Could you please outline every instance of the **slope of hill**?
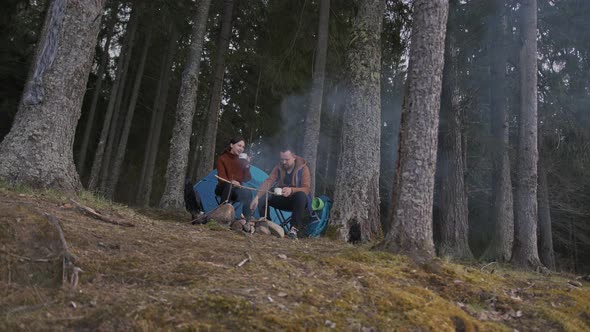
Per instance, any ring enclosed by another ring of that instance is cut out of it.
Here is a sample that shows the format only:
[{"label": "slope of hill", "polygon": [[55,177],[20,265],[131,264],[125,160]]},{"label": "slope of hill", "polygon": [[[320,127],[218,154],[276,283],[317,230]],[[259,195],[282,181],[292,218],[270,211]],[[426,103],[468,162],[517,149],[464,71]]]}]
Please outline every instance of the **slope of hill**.
[{"label": "slope of hill", "polygon": [[[98,200],[87,194],[78,197],[67,197],[51,192],[36,193],[4,187],[0,188],[0,330],[144,330],[318,330],[379,331],[392,330],[431,331],[577,331],[590,330],[590,291],[588,282],[572,275],[558,274],[545,275],[515,271],[495,264],[456,264],[440,261],[418,266],[404,257],[353,246],[323,238],[292,240],[233,232],[216,225],[193,226],[187,223],[188,215],[165,214],[158,210],[140,211]],[[70,198],[100,213],[107,220],[130,223],[133,227],[111,224],[82,213]]]}]

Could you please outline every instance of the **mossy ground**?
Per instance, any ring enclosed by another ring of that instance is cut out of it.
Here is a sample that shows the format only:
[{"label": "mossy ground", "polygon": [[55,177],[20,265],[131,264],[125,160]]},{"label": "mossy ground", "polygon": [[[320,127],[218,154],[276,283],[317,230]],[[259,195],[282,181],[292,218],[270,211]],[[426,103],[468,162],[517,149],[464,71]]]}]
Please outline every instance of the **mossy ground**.
[{"label": "mossy ground", "polygon": [[[590,331],[590,287],[584,280],[579,286],[569,284],[576,276],[557,274],[545,275],[521,272],[494,265],[482,269],[483,264],[471,263],[461,264],[439,261],[429,265],[417,265],[405,257],[372,250],[366,246],[352,246],[323,238],[294,240],[231,232],[218,225],[191,226],[188,222],[188,214],[167,213],[156,210],[135,210],[84,194],[74,198],[108,216],[134,223],[130,228],[104,223],[81,214],[67,202],[70,197],[55,193],[9,189],[4,186],[0,190],[0,248],[1,262],[11,264],[0,277],[0,330],[137,330],[142,331],[165,330],[259,330],[432,331],[530,331]],[[43,253],[39,232],[55,237],[43,213],[51,214],[59,219],[71,252],[77,257],[77,265],[84,270],[76,290],[43,281],[57,276],[51,268],[35,268],[34,258]],[[247,257],[252,259],[240,267],[236,266]],[[29,273],[12,273],[27,267]]]}]

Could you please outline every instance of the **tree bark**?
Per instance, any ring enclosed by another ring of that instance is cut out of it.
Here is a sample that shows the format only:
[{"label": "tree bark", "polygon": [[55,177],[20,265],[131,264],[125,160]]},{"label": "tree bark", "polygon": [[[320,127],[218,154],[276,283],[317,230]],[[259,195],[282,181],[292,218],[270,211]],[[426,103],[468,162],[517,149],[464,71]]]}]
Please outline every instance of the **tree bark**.
[{"label": "tree bark", "polygon": [[[194,137],[193,151],[191,165],[189,172],[190,178],[196,180],[200,179],[197,174],[198,170],[199,161],[201,153],[200,147],[203,141],[203,134],[199,134]],[[198,133],[202,133],[204,130],[206,118],[204,112],[201,112],[196,115],[196,129],[194,132]]]},{"label": "tree bark", "polygon": [[163,117],[166,110],[166,104],[169,88],[171,69],[176,52],[177,32],[172,23],[170,27],[168,51],[167,56],[162,60],[164,61],[161,72],[160,80],[158,84],[158,91],[154,103],[154,107],[152,116],[149,136],[146,145],[146,150],[138,192],[137,200],[137,204],[144,207],[148,205],[150,201],[154,171],[162,127]]},{"label": "tree bark", "polygon": [[380,238],[382,234],[380,225],[379,208],[380,130],[380,113],[381,107],[380,89],[382,16],[385,2],[378,0],[370,1],[355,1],[357,12],[353,25],[346,63],[347,75],[342,136],[343,150],[340,155],[337,170],[332,219],[337,228],[340,240],[350,242],[368,242]]},{"label": "tree bark", "polygon": [[523,0],[520,14],[522,37],[522,43],[520,53],[520,85],[521,89],[518,155],[519,157],[517,169],[515,234],[513,254],[511,261],[517,266],[529,269],[537,269],[542,267],[538,254],[537,241],[537,222],[538,218],[537,201],[537,167],[538,157],[537,132],[537,0]]},{"label": "tree bark", "polygon": [[[174,209],[181,209],[184,205],[183,192],[184,182],[188,165],[188,159],[190,150],[189,146],[197,95],[199,70],[208,13],[210,4],[210,0],[203,0],[199,2],[193,25],[189,56],[182,77],[176,112],[176,120],[170,143],[170,156],[168,162],[166,174],[166,183],[163,195],[159,204],[161,208]],[[214,141],[216,136],[206,136]],[[229,17],[231,22],[231,7],[229,10]],[[229,2],[233,4],[232,1],[227,0],[226,4]],[[230,36],[225,36],[228,40]]]},{"label": "tree bark", "polygon": [[152,30],[152,26],[150,25],[146,34],[140,60],[135,78],[128,112],[127,112],[123,128],[117,149],[115,158],[111,172],[110,171],[109,183],[106,189],[106,196],[111,199],[114,197],[114,193],[119,179],[122,163],[125,157],[125,153],[126,151],[128,138],[136,106],[146,61],[149,48],[151,44]]},{"label": "tree bark", "polygon": [[[319,148],[319,152],[322,157],[316,161],[316,190],[327,195],[329,190],[328,182],[332,182],[327,179],[332,179],[332,173],[337,163],[337,158],[334,158],[334,150],[339,150],[339,149],[336,143],[338,138],[341,136],[340,132],[337,132],[337,128],[340,128],[336,111],[338,98],[334,98],[333,102],[328,102],[330,107],[328,112],[324,112],[324,117],[328,120],[323,122],[323,133],[325,133],[325,140],[323,145]],[[328,96],[332,95],[337,95],[338,91],[338,84],[332,87],[332,92]],[[320,168],[319,160],[323,160],[322,171],[318,171]],[[320,173],[322,176],[321,187],[319,187],[320,181],[317,179]]]},{"label": "tree bark", "polygon": [[473,259],[468,240],[468,204],[464,178],[464,168],[462,147],[461,120],[461,111],[459,107],[457,84],[457,69],[456,65],[457,57],[453,24],[453,12],[456,7],[455,2],[451,1],[447,23],[447,30],[445,46],[445,59],[443,73],[439,135],[439,154],[437,164],[437,171],[440,182],[440,192],[442,203],[440,207],[441,236],[438,251],[439,256],[445,256],[460,259]]},{"label": "tree bark", "polygon": [[442,73],[444,60],[444,44],[448,10],[448,0],[416,0],[414,4],[414,11],[408,76],[400,130],[398,161],[393,202],[393,216],[392,225],[381,246],[386,250],[408,254],[418,259],[434,257],[432,222],[434,179],[436,167],[437,135],[438,129]]},{"label": "tree bark", "polygon": [[555,260],[553,243],[552,238],[552,230],[550,208],[548,194],[547,174],[547,170],[542,157],[539,160],[538,170],[539,174],[538,179],[538,194],[539,214],[540,256],[541,262],[548,268],[555,271]]},{"label": "tree bark", "polygon": [[108,66],[108,61],[110,58],[109,50],[114,31],[117,21],[118,6],[114,6],[112,10],[111,17],[108,23],[108,29],[106,35],[106,40],[97,75],[97,79],[94,90],[87,120],[84,129],[83,139],[80,147],[77,165],[80,176],[83,176],[89,141],[96,112],[96,109],[101,92],[105,74]]},{"label": "tree bark", "polygon": [[505,0],[494,0],[495,13],[494,22],[494,39],[491,48],[491,98],[490,111],[492,142],[490,147],[492,166],[492,205],[491,222],[493,227],[491,241],[488,247],[482,255],[483,260],[505,262],[510,261],[514,236],[514,214],[509,152],[509,130],[507,104],[506,81],[507,48],[505,42],[506,27]]},{"label": "tree bark", "polygon": [[158,83],[156,89],[156,96],[154,100],[154,103],[151,114],[150,126],[148,130],[148,135],[144,149],[144,158],[138,184],[135,203],[140,206],[147,205],[147,201],[144,205],[145,198],[144,197],[146,177],[148,165],[152,151],[152,146],[151,142],[153,141],[156,126],[156,122],[159,114],[158,109],[163,89],[163,80],[170,65],[169,61],[172,50],[170,47],[176,47],[172,44],[169,44],[168,52],[162,57]]},{"label": "tree bark", "polygon": [[225,0],[220,32],[217,47],[215,63],[215,69],[208,110],[205,118],[207,122],[204,127],[202,151],[200,153],[200,159],[198,163],[197,178],[202,178],[211,171],[214,161],[219,114],[220,105],[225,67],[225,58],[231,37],[231,33],[233,6],[233,0]]},{"label": "tree bark", "polygon": [[330,0],[320,0],[320,6],[318,32],[317,47],[315,62],[314,66],[313,79],[308,112],[305,121],[303,141],[303,158],[307,161],[311,174],[311,195],[314,196],[315,192],[317,155],[320,142],[321,113],[324,90],[325,72],[328,43]]},{"label": "tree bark", "polygon": [[129,102],[129,97],[127,92],[128,88],[127,78],[129,73],[129,65],[131,61],[135,44],[135,37],[139,25],[140,13],[141,9],[137,8],[137,17],[135,20],[133,38],[127,46],[128,50],[120,83],[112,116],[111,123],[103,158],[100,176],[100,192],[106,195],[107,193],[107,188],[112,172],[112,160],[114,152],[113,151],[118,144],[124,123],[123,118],[125,107]]},{"label": "tree bark", "polygon": [[81,187],[80,180],[73,159],[73,144],[76,125],[81,113],[81,107],[91,66],[100,25],[100,20],[105,0],[83,0],[76,2],[61,0],[55,0],[50,5],[33,64],[11,131],[5,136],[0,146],[0,176],[10,183],[26,184],[34,187],[51,188],[67,191],[78,191]]},{"label": "tree bark", "polygon": [[120,134],[123,125],[122,122],[122,105],[127,105],[128,98],[125,95],[127,88],[127,79],[132,51],[134,45],[129,45],[129,53],[127,53],[128,61],[125,61],[125,67],[122,73],[121,81],[117,95],[114,108],[106,144],[104,151],[101,169],[99,179],[100,179],[99,192],[106,195],[106,188],[111,172],[111,158],[112,160],[114,146],[118,144]]},{"label": "tree bark", "polygon": [[574,218],[571,218],[569,223],[570,233],[570,245],[569,243],[570,251],[571,262],[572,264],[571,271],[576,274],[578,273],[578,260],[577,237],[577,229]]},{"label": "tree bark", "polygon": [[127,68],[130,58],[128,54],[133,50],[128,46],[133,43],[135,35],[137,18],[136,9],[134,9],[131,14],[128,26],[128,33],[126,37],[125,46],[121,51],[119,59],[117,64],[116,77],[112,87],[100,137],[95,153],[91,170],[91,173],[88,185],[88,189],[93,191],[98,188],[103,163],[103,159],[106,145],[117,98],[121,84],[122,78]]}]

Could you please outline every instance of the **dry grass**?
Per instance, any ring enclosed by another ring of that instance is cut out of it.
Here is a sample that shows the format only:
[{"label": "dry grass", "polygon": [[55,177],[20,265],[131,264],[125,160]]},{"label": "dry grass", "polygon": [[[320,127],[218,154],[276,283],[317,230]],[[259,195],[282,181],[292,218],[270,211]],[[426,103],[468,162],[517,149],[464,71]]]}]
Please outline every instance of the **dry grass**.
[{"label": "dry grass", "polygon": [[[295,241],[257,235],[247,235],[222,229],[219,225],[190,226],[187,216],[153,210],[138,211],[84,194],[74,199],[111,217],[134,223],[135,227],[127,228],[109,224],[84,216],[67,203],[69,198],[57,193],[33,193],[0,188],[0,234],[2,263],[13,271],[27,269],[27,273],[12,274],[9,281],[6,269],[0,271],[0,330],[177,330],[323,330],[370,331],[401,330],[463,331],[532,330],[582,331],[590,329],[590,293],[587,282],[578,287],[567,284],[573,276],[528,274],[499,267],[481,270],[481,265],[463,265],[439,262],[432,266],[417,266],[404,257],[348,245],[326,239],[304,239]],[[54,241],[39,242],[39,231],[54,239],[43,213],[52,214],[59,219],[71,251],[78,259],[76,264],[83,269],[79,287],[73,290],[66,286],[56,287],[54,268],[34,269],[36,263],[22,258],[45,257]],[[252,259],[240,267],[236,266],[247,257]]]}]

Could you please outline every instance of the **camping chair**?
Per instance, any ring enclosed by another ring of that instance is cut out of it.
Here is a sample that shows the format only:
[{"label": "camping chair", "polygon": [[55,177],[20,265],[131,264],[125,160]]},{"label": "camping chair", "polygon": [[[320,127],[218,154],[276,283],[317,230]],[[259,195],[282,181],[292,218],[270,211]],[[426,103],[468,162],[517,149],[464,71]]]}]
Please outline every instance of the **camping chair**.
[{"label": "camping chair", "polygon": [[[285,217],[284,211],[274,207],[273,208],[280,222],[280,226],[285,230],[285,233],[288,233],[291,227],[292,213],[289,217]],[[306,206],[306,213],[304,216],[304,220],[303,224],[306,226],[310,224],[315,221],[319,221],[320,219],[319,215],[313,209],[308,202]],[[306,234],[307,232],[303,233],[304,229],[300,230],[301,234]]]},{"label": "camping chair", "polygon": [[280,226],[284,229],[285,233],[288,233],[291,227],[291,224],[292,214],[288,217],[287,217],[283,214],[283,210],[277,209],[279,208],[272,207],[274,210],[280,222]]}]

